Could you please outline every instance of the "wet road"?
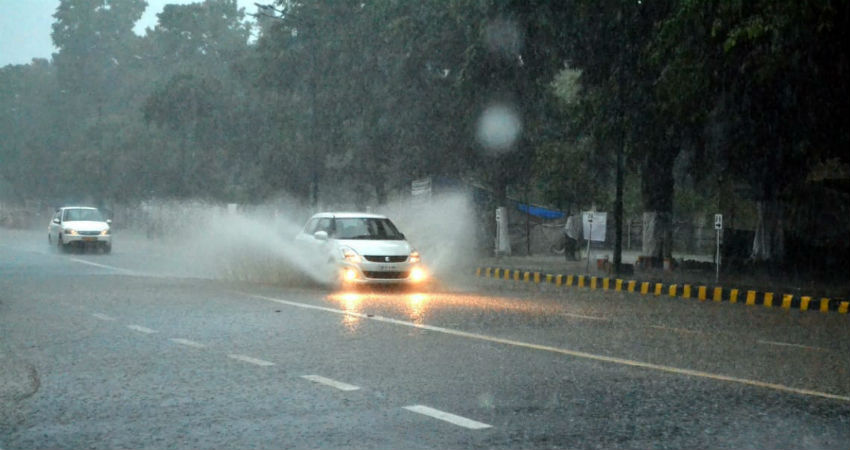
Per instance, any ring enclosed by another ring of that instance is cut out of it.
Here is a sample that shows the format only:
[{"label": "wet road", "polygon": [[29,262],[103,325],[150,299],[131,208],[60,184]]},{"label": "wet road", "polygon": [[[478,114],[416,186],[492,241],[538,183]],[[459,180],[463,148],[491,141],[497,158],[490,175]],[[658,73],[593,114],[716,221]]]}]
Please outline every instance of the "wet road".
[{"label": "wet road", "polygon": [[274,275],[248,255],[222,257],[195,247],[186,252],[136,239],[117,240],[113,254],[58,254],[49,250],[38,232],[0,231],[0,448],[641,448],[850,448],[850,319],[846,315],[792,312],[570,288],[516,286],[500,281],[453,277],[449,284],[421,292],[334,292],[304,283],[294,286],[287,275]]}]

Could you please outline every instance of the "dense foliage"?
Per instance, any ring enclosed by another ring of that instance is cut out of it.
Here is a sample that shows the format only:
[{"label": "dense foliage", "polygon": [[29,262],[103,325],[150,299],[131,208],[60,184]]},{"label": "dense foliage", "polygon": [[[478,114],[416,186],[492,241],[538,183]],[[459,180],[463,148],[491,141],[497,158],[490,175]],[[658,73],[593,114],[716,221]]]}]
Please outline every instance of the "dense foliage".
[{"label": "dense foliage", "polygon": [[[143,37],[131,31],[146,6],[143,0],[62,0],[54,15],[53,38],[58,51],[51,60],[0,68],[0,193],[6,201],[132,202],[152,198],[201,198],[252,203],[284,194],[315,206],[339,198],[358,206],[379,203],[423,176],[466,180],[492,189],[499,203],[512,194],[574,212],[592,205],[611,211],[618,154],[623,162],[627,214],[645,210],[659,215],[659,239],[664,242],[673,214],[728,213],[746,200],[756,202],[756,223],[756,258],[783,258],[785,234],[806,235],[823,246],[846,237],[848,226],[832,223],[829,233],[814,231],[811,204],[846,210],[848,86],[848,1],[819,0],[659,0],[526,0],[284,0],[258,7],[253,30],[234,0],[208,0],[190,5],[168,5]],[[521,134],[498,151],[486,148],[478,135],[482,113],[495,105],[518,115]],[[670,252],[663,245],[648,252]]]}]

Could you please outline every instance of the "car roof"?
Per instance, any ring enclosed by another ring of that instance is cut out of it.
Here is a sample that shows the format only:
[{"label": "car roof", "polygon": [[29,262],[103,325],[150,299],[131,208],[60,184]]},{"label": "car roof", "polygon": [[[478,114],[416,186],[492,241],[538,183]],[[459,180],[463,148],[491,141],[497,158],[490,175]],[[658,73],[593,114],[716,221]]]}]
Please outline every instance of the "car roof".
[{"label": "car roof", "polygon": [[311,218],[325,218],[329,217],[340,218],[375,218],[384,219],[388,218],[384,215],[371,213],[357,212],[323,212],[315,214]]}]

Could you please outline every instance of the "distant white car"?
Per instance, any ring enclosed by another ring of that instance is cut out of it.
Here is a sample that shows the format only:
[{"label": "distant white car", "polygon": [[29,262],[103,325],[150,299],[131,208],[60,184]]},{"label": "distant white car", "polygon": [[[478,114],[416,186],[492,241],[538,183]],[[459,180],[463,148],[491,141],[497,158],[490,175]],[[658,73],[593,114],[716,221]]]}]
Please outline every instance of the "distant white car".
[{"label": "distant white car", "polygon": [[406,240],[404,236],[386,216],[367,213],[323,212],[311,217],[296,237],[296,242],[318,249],[328,256],[328,260],[335,265],[339,281],[345,284],[414,284],[424,282],[427,277],[426,271],[421,264],[420,255]]},{"label": "distant white car", "polygon": [[105,253],[111,252],[112,247],[111,220],[107,219],[97,208],[89,207],[70,206],[57,209],[48,225],[48,242],[63,251],[72,246],[83,248],[89,246],[100,248]]}]

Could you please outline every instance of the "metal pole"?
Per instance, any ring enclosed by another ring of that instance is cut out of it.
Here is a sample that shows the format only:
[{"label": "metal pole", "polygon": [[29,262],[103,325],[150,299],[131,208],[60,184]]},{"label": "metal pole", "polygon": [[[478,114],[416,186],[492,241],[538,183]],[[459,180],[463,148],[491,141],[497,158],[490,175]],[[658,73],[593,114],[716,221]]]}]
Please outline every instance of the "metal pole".
[{"label": "metal pole", "polygon": [[717,229],[716,232],[716,271],[715,284],[719,283],[719,275],[721,260],[720,245],[720,241],[721,229]]},{"label": "metal pole", "polygon": [[589,234],[587,238],[587,254],[586,273],[589,273],[590,261],[592,235],[593,217],[592,211],[589,215]]}]

